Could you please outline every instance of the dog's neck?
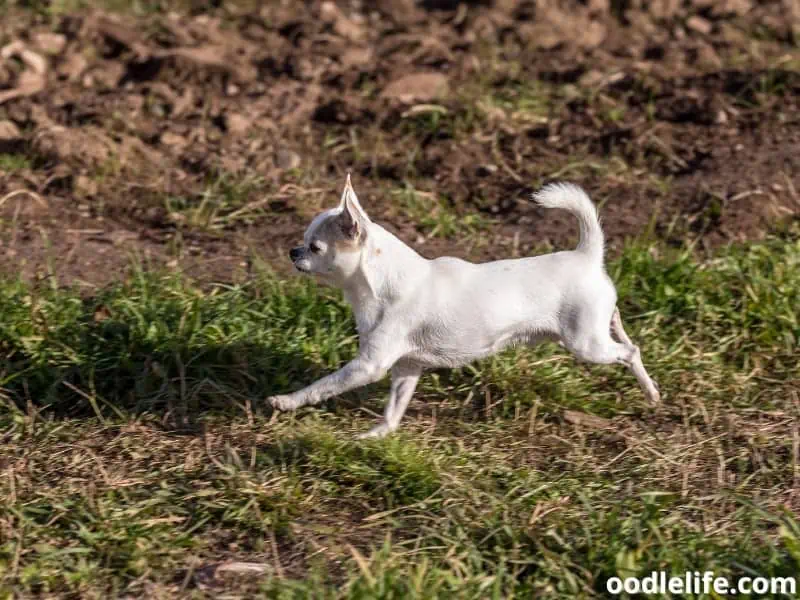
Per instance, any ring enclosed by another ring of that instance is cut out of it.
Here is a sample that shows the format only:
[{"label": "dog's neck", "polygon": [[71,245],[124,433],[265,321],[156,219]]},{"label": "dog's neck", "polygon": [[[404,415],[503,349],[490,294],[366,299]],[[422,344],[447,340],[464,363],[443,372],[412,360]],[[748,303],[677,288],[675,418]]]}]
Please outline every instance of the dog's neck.
[{"label": "dog's neck", "polygon": [[357,271],[351,276],[343,287],[344,296],[353,309],[362,330],[361,320],[371,322],[377,319],[384,308],[402,294],[408,294],[410,289],[414,288],[417,280],[425,276],[429,262],[395,236],[379,225],[370,222],[361,262]]}]

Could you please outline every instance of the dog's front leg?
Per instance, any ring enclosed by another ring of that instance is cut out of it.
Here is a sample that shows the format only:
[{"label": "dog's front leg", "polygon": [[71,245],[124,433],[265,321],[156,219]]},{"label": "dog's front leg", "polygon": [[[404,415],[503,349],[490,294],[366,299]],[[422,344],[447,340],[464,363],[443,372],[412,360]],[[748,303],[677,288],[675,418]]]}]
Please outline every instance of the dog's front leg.
[{"label": "dog's front leg", "polygon": [[422,373],[422,369],[418,366],[400,361],[391,370],[392,382],[390,397],[385,409],[384,422],[374,427],[367,432],[358,436],[360,439],[371,438],[380,438],[396,430],[407,408]]},{"label": "dog's front leg", "polygon": [[307,387],[292,394],[273,396],[266,400],[276,409],[283,411],[291,411],[306,405],[319,403],[326,399],[369,384],[381,380],[390,366],[381,361],[363,356],[360,356],[350,362],[338,371],[315,382]]}]

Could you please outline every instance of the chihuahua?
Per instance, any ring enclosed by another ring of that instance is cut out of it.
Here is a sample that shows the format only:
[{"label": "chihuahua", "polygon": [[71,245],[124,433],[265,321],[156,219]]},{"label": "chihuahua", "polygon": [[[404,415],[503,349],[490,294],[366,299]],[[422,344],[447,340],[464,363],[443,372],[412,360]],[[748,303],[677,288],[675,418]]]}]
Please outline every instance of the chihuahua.
[{"label": "chihuahua", "polygon": [[660,391],[643,366],[639,349],[625,333],[618,309],[616,289],[604,268],[604,237],[594,204],[579,186],[563,183],[549,184],[532,197],[541,207],[566,209],[579,220],[580,240],[576,249],[532,257],[475,264],[449,256],[428,261],[394,235],[370,219],[359,202],[348,175],[339,206],[315,217],[306,231],[303,244],[288,253],[296,269],[341,289],[355,316],[359,338],[359,355],[339,370],[294,393],[267,398],[278,411],[291,411],[380,380],[391,371],[391,389],[382,422],[360,437],[381,437],[397,429],[424,369],[457,367],[490,356],[513,344],[533,345],[546,340],[556,341],[583,361],[602,364],[621,363],[631,370],[651,404],[660,402]]}]

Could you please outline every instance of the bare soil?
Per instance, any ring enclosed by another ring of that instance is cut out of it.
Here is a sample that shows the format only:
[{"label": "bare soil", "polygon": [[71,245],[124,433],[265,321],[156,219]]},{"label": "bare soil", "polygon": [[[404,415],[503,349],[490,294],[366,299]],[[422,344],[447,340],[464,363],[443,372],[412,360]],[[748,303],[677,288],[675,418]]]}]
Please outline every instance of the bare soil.
[{"label": "bare soil", "polygon": [[[576,230],[568,215],[544,214],[526,199],[535,186],[554,178],[579,181],[599,203],[613,253],[626,240],[648,236],[675,245],[694,239],[702,249],[780,231],[800,215],[800,52],[800,11],[794,1],[709,0],[548,1],[500,0],[483,2],[384,0],[375,2],[273,2],[197,11],[190,8],[133,15],[94,10],[66,14],[11,5],[0,18],[0,166],[1,270],[7,274],[95,286],[117,279],[135,257],[147,266],[178,268],[207,281],[245,278],[259,256],[279,272],[287,268],[284,252],[298,239],[313,212],[335,202],[348,169],[367,210],[428,256],[446,252],[478,260],[573,244]],[[420,214],[397,193],[411,187],[435,202],[430,211],[457,224],[449,231],[420,225]],[[477,213],[483,225],[476,229],[460,225]]]}]

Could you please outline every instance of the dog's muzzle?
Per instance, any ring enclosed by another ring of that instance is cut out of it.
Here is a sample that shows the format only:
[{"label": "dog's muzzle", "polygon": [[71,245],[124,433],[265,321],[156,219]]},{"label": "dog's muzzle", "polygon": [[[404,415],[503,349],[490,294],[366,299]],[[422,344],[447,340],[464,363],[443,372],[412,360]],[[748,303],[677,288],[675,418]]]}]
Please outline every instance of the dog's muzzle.
[{"label": "dog's muzzle", "polygon": [[302,247],[295,247],[290,250],[289,256],[293,263],[296,269],[301,272],[305,273],[309,272],[307,261],[302,261],[306,256],[305,249]]}]

